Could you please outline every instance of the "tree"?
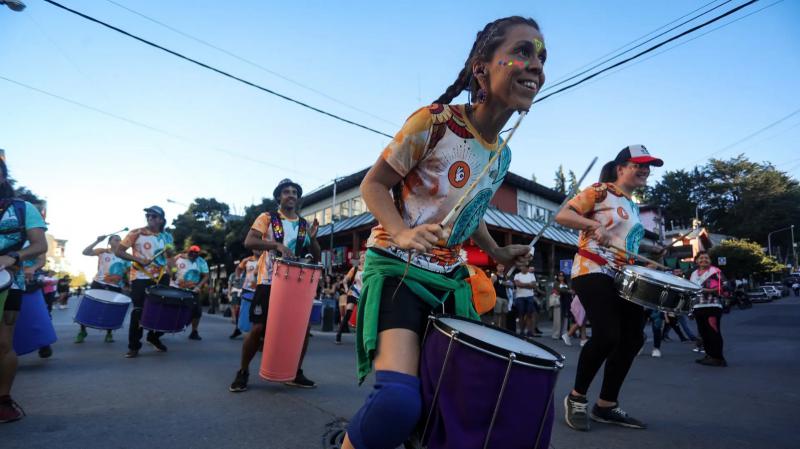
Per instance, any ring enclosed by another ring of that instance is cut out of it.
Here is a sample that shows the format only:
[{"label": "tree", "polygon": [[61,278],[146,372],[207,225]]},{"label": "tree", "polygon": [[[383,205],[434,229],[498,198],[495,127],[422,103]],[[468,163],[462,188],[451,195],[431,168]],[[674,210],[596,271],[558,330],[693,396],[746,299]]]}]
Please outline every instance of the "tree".
[{"label": "tree", "polygon": [[[769,163],[757,163],[749,161],[746,157],[740,155],[727,161],[713,159],[703,168],[704,180],[700,204],[704,214],[704,220],[710,228],[717,232],[766,243],[769,232],[800,222],[800,184],[785,173],[778,170]],[[788,235],[776,235],[776,243],[783,239],[788,242]]]},{"label": "tree", "polygon": [[224,242],[227,231],[227,222],[229,215],[229,206],[212,198],[197,198],[184,213],[175,218],[172,223],[174,228],[172,232],[177,250],[184,250],[192,245],[198,245],[207,255],[208,261],[214,263],[225,263],[227,259]]},{"label": "tree", "polygon": [[232,260],[237,260],[248,256],[251,252],[243,247],[243,243],[250,228],[257,217],[264,212],[274,212],[278,210],[278,205],[273,199],[263,198],[260,204],[248,206],[245,210],[245,216],[239,219],[229,221],[227,231],[225,238],[225,245]]},{"label": "tree", "polygon": [[563,165],[559,165],[559,167],[555,174],[554,183],[555,181],[554,190],[562,194],[566,194],[566,179],[563,168]]},{"label": "tree", "polygon": [[573,194],[572,196],[574,196],[578,193],[580,186],[578,185],[578,181],[576,176],[574,172],[570,169],[568,172],[568,178],[569,190],[574,193]]},{"label": "tree", "polygon": [[701,197],[704,184],[702,175],[696,167],[693,171],[678,170],[665,173],[661,180],[655,186],[646,188],[640,195],[643,202],[661,207],[667,224],[671,223],[677,227],[690,227]]},{"label": "tree", "polygon": [[726,264],[720,267],[728,278],[754,275],[759,276],[764,276],[774,273],[779,273],[784,270],[784,266],[778,263],[773,259],[767,256],[760,245],[751,241],[735,239],[729,239],[714,247],[709,251],[709,255],[715,263],[720,256],[726,258]]}]

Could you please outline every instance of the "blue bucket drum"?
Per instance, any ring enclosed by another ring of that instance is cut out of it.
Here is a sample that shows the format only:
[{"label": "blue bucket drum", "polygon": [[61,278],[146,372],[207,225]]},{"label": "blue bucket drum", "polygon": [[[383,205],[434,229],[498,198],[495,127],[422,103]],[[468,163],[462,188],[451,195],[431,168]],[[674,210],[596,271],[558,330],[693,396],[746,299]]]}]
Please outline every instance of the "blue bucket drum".
[{"label": "blue bucket drum", "polygon": [[241,301],[239,317],[237,326],[241,332],[245,333],[250,331],[252,326],[249,317],[249,312],[254,296],[254,292],[252,291],[246,290],[242,292]]},{"label": "blue bucket drum", "polygon": [[90,289],[85,292],[75,315],[74,321],[87,327],[102,330],[115,330],[121,328],[131,303],[131,299],[125,295],[114,291],[99,289]]},{"label": "blue bucket drum", "polygon": [[21,307],[14,330],[13,343],[13,347],[16,354],[21,355],[27,354],[38,350],[39,348],[53,344],[57,341],[57,337],[50,316],[48,312],[46,303],[41,289],[38,289],[33,292],[23,294]]}]

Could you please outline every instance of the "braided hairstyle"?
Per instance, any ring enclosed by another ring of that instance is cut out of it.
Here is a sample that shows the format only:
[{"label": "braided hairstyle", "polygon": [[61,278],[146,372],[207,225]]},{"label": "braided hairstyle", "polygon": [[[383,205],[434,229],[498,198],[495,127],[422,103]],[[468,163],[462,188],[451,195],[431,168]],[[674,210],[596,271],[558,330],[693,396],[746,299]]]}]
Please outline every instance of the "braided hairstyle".
[{"label": "braided hairstyle", "polygon": [[4,159],[0,159],[0,171],[2,174],[2,184],[0,184],[0,199],[9,199],[15,197],[15,192],[12,186],[7,166]]},{"label": "braided hairstyle", "polygon": [[541,32],[539,25],[534,19],[517,16],[511,16],[496,20],[487,24],[482,31],[478,32],[474,43],[464,66],[456,79],[434,103],[448,104],[464,90],[468,90],[471,97],[475,96],[480,88],[478,81],[473,75],[472,66],[477,61],[490,61],[495,51],[501,44],[505,38],[506,31],[513,26],[522,24],[530,26]]}]

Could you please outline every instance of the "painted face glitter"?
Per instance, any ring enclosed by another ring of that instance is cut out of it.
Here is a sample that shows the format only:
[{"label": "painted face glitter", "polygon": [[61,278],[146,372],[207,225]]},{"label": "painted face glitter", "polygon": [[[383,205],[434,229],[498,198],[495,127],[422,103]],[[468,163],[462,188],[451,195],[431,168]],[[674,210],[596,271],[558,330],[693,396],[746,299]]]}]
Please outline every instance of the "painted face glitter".
[{"label": "painted face glitter", "polygon": [[537,38],[536,37],[533,41],[536,54],[537,58],[544,49],[544,42]]}]

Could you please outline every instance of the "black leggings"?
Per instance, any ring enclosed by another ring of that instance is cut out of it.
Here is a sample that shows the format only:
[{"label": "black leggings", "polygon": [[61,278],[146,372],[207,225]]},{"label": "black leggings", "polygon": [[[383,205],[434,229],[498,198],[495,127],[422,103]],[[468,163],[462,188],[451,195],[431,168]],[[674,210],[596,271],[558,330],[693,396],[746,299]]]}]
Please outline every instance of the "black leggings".
[{"label": "black leggings", "polygon": [[722,309],[717,307],[706,307],[702,308],[696,308],[693,312],[699,333],[705,350],[707,355],[715,359],[724,360],[723,351],[723,340],[721,334],[721,323]]},{"label": "black leggings", "polygon": [[642,307],[621,298],[617,293],[613,284],[613,278],[604,274],[594,273],[573,278],[573,287],[577,293],[592,327],[592,337],[582,349],[579,358],[574,388],[579,393],[585,395],[602,364],[606,363],[600,395],[600,399],[611,402],[617,402],[620,389],[636,355],[645,341],[642,331],[644,323],[644,315]]}]

